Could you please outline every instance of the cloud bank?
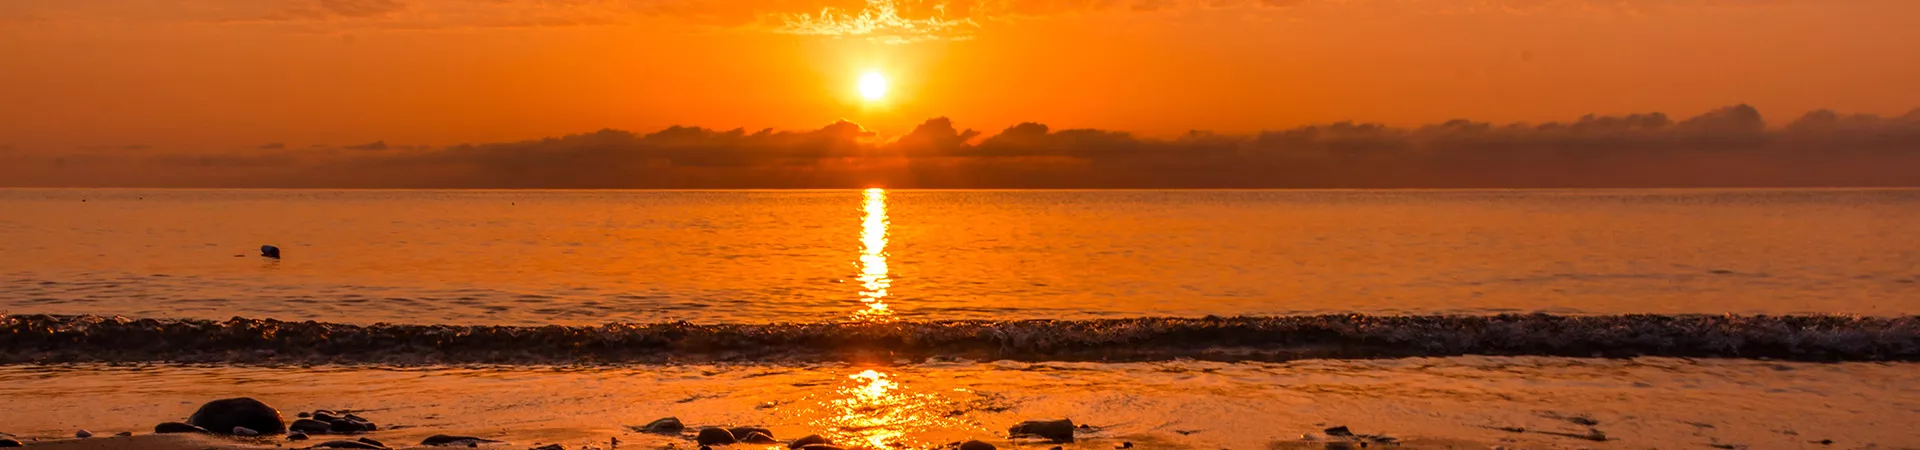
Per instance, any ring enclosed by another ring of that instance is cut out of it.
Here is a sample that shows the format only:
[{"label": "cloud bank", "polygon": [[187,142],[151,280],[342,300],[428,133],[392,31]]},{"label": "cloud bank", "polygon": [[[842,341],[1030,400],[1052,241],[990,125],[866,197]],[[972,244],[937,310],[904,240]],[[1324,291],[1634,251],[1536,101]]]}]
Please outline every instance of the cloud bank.
[{"label": "cloud bank", "polygon": [[337,147],[309,148],[264,147],[230,151],[156,154],[157,150],[51,154],[20,151],[0,152],[0,184],[19,186],[296,187],[381,188],[845,188],[879,186],[902,188],[1484,188],[1754,186],[1920,186],[1920,109],[1896,118],[1815,111],[1780,126],[1769,126],[1756,109],[1739,104],[1678,121],[1660,113],[1583,117],[1569,122],[1498,124],[1460,120],[1408,128],[1345,122],[1241,134],[1194,132],[1172,138],[1148,138],[1109,129],[1055,129],[1039,123],[1022,123],[989,135],[937,117],[898,137],[883,137],[845,120],[815,130],[793,131],[673,127],[649,133],[608,130],[528,141],[472,144],[434,148],[376,143]]}]

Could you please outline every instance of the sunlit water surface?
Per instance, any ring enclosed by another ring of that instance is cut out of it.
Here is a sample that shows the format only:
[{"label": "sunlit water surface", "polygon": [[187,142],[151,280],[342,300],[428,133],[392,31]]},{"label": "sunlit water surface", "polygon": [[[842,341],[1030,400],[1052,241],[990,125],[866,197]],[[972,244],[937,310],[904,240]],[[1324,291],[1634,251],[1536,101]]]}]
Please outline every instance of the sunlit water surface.
[{"label": "sunlit water surface", "polygon": [[[16,313],[82,313],[156,317],[264,317],[358,323],[597,324],[612,321],[772,322],[801,321],[1059,318],[1347,313],[1823,313],[1897,315],[1920,311],[1920,190],[1278,191],[805,191],[801,192],[133,190],[0,190],[0,309]],[[262,243],[285,249],[279,261],[257,256]]]}]

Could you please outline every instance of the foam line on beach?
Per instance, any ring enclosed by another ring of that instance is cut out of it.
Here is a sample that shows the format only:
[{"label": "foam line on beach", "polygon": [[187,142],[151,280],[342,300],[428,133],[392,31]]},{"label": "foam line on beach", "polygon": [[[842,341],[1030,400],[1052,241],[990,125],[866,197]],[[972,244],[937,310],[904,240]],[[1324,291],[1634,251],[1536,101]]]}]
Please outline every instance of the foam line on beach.
[{"label": "foam line on beach", "polygon": [[569,326],[363,325],[239,318],[217,320],[48,315],[0,315],[0,363],[133,362],[420,365],[449,364],[553,365],[706,362],[892,361],[937,358],[1036,361],[1145,361],[1183,359],[1234,361],[1268,361],[1488,355],[1599,357],[1665,356],[1670,357],[1758,358],[1799,361],[1920,361],[1920,317],[1677,315],[1570,316],[1531,314],[1482,316],[1399,316],[1331,315],[1270,317],[1142,318],[1087,320],[952,321],[875,323],[706,324],[682,322]]}]

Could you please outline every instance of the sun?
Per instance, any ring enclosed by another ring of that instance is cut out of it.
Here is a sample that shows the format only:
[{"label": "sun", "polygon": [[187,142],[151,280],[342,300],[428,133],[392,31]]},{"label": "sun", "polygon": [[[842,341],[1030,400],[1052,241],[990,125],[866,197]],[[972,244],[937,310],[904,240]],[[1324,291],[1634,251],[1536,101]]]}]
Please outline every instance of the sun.
[{"label": "sun", "polygon": [[889,87],[889,83],[885,75],[875,71],[870,71],[861,75],[857,84],[857,88],[860,94],[865,100],[872,101],[877,101],[882,99],[886,96]]}]

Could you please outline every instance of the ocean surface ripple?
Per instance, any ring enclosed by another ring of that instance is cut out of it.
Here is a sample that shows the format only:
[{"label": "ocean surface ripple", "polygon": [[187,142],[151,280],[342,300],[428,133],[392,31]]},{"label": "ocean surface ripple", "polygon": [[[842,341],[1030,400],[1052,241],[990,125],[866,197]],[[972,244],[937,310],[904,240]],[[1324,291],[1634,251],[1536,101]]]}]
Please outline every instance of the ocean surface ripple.
[{"label": "ocean surface ripple", "polygon": [[696,324],[684,322],[561,326],[360,325],[239,318],[224,321],[26,314],[0,316],[0,363],[143,362],[286,364],[430,365],[437,364],[584,365],[636,363],[855,361],[878,362],[940,358],[1031,361],[1149,361],[1162,360],[1269,361],[1491,355],[1754,358],[1800,361],[1920,361],[1920,316],[1892,317],[1824,316],[1650,315],[1561,316],[1557,315],[1427,316],[1328,315],[1271,317],[1144,318],[1085,320],[953,321],[869,323]]}]

